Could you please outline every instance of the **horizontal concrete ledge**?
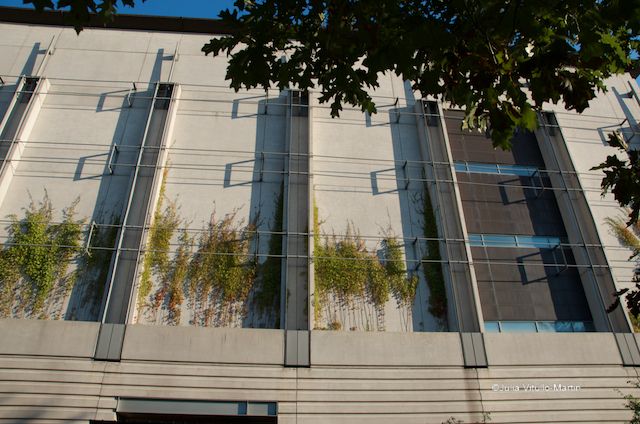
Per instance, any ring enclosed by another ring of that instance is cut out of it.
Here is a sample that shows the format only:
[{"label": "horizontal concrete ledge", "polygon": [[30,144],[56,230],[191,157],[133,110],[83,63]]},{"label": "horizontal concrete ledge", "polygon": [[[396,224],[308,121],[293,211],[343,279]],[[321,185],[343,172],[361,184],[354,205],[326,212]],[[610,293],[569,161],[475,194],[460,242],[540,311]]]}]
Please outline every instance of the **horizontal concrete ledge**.
[{"label": "horizontal concrete ledge", "polygon": [[211,328],[176,326],[127,325],[121,359],[122,360],[170,361],[179,362],[284,365],[284,331],[267,329]]},{"label": "horizontal concrete ledge", "polygon": [[[275,365],[284,365],[284,330],[185,327],[138,325],[128,325],[126,331],[121,360]],[[311,331],[311,366],[465,366],[459,333],[423,333]],[[511,333],[484,333],[485,346],[489,366],[566,365],[622,365],[622,358],[612,333]],[[95,350],[100,324],[96,322],[30,320],[24,319],[0,319],[0,354],[92,358]],[[640,335],[634,335],[639,342]]]},{"label": "horizontal concrete ledge", "polygon": [[459,333],[422,333],[376,332],[311,331],[311,362],[312,366],[330,365],[337,366],[464,366],[464,361]]},{"label": "horizontal concrete ledge", "polygon": [[96,345],[100,324],[96,322],[34,320],[22,319],[0,319],[0,354],[13,355],[30,355],[93,358]]},{"label": "horizontal concrete ledge", "polygon": [[502,334],[486,333],[484,337],[486,350],[489,366],[563,365],[621,365],[622,361],[613,333],[520,333]]}]

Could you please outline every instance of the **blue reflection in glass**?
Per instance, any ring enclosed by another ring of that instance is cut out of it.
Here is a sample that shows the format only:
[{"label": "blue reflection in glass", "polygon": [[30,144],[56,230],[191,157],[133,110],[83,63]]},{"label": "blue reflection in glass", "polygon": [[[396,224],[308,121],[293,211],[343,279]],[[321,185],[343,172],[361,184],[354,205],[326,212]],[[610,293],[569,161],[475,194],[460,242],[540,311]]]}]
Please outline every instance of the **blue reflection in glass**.
[{"label": "blue reflection in glass", "polygon": [[536,332],[553,333],[576,332],[594,332],[595,328],[592,321],[485,321],[485,332]]},{"label": "blue reflection in glass", "polygon": [[498,322],[496,321],[486,321],[485,324],[485,331],[495,333],[500,332],[500,326]]},{"label": "blue reflection in glass", "polygon": [[500,325],[502,332],[537,332],[535,322],[531,321],[501,321]]},{"label": "blue reflection in glass", "polygon": [[562,240],[558,237],[540,236],[516,235],[486,234],[469,234],[469,242],[472,247],[510,247],[533,248],[553,248],[561,244]]},{"label": "blue reflection in glass", "polygon": [[526,166],[514,165],[491,164],[467,162],[455,162],[454,167],[457,172],[503,175],[509,175],[531,177],[541,170],[537,169],[539,168]]}]

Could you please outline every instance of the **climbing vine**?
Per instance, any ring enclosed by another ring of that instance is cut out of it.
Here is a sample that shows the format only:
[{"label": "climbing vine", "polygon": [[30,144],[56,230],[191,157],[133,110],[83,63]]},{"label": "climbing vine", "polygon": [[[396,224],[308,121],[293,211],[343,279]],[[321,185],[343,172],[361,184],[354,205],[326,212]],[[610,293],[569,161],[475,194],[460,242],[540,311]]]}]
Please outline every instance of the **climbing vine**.
[{"label": "climbing vine", "polygon": [[180,241],[175,257],[171,262],[170,266],[169,281],[167,282],[168,298],[168,315],[167,320],[170,325],[175,325],[179,324],[181,315],[181,305],[184,299],[184,292],[183,287],[189,271],[189,264],[192,252],[193,244],[193,237],[189,235],[185,230],[180,234]]},{"label": "climbing vine", "polygon": [[[392,293],[401,306],[411,307],[415,297],[418,280],[416,275],[408,276],[401,244],[396,237],[388,235],[383,239],[380,258],[375,250],[370,252],[352,224],[348,224],[344,236],[339,237],[335,235],[319,237],[320,227],[317,210],[314,206],[314,236],[315,278],[315,320],[319,320],[319,311],[330,295],[332,295],[348,304],[358,298],[365,299],[378,308],[383,307],[388,301]],[[336,322],[331,322],[328,328],[336,328]]]},{"label": "climbing vine", "polygon": [[447,301],[445,285],[442,268],[436,220],[428,191],[426,189],[423,196],[424,237],[427,238],[427,252],[424,256],[422,262],[426,279],[430,294],[429,301],[429,312],[434,316],[442,320],[446,319],[447,309]]},{"label": "climbing vine", "polygon": [[[316,264],[315,280],[320,294],[320,298],[324,299],[328,293],[333,293],[339,298],[348,302],[359,296],[364,296],[369,278],[369,262],[374,258],[366,249],[364,243],[358,234],[353,231],[353,226],[349,223],[344,237],[340,238],[336,236],[325,237],[324,243],[319,243],[315,250]],[[388,295],[388,291],[380,293],[375,297],[381,299]]]},{"label": "climbing vine", "polygon": [[[237,217],[238,208],[220,218],[213,212],[207,225],[196,237],[185,230],[181,230],[176,244],[176,233],[184,221],[180,216],[178,202],[169,200],[165,194],[165,183],[168,173],[168,166],[164,172],[158,200],[149,233],[138,289],[138,302],[139,312],[152,321],[159,319],[170,325],[178,325],[181,321],[183,302],[188,298],[192,325],[225,325],[246,314],[247,302],[252,292],[258,308],[264,312],[270,309],[278,311],[280,300],[281,257],[274,257],[282,254],[282,234],[276,234],[269,239],[269,257],[260,266],[253,250],[258,248],[256,241],[257,218],[247,224]],[[276,202],[276,214],[272,231],[282,233],[282,198],[283,186]]]},{"label": "climbing vine", "polygon": [[401,305],[409,307],[413,305],[415,299],[418,282],[418,275],[414,275],[408,276],[400,244],[396,238],[390,238],[388,237],[383,240],[385,247],[385,271],[390,281],[391,289]]},{"label": "climbing vine", "polygon": [[[178,212],[178,208],[176,202],[166,199],[166,179],[169,167],[165,167],[157,203],[152,223],[150,228],[146,252],[143,261],[143,268],[138,289],[138,305],[143,306],[152,289],[152,275],[158,276],[163,280],[167,280],[169,271],[169,253],[173,236],[181,221]],[[162,301],[156,295],[154,304]],[[163,208],[165,200],[168,202],[167,206]]]},{"label": "climbing vine", "polygon": [[198,242],[198,248],[190,265],[189,276],[192,293],[199,292],[200,301],[205,301],[212,291],[220,297],[223,304],[245,301],[253,285],[257,268],[257,262],[254,256],[250,255],[249,248],[254,237],[256,227],[254,223],[244,225],[244,220],[236,221],[237,209],[231,213],[218,220],[213,213],[207,228],[201,232]]},{"label": "climbing vine", "polygon": [[76,209],[79,199],[75,200],[71,205],[62,211],[63,220],[59,223],[53,223],[54,208],[46,192],[43,200],[37,203],[32,200],[23,217],[19,218],[15,215],[11,215],[7,241],[0,255],[0,283],[2,287],[0,304],[2,315],[9,315],[15,299],[18,298],[23,312],[33,315],[41,313],[45,302],[57,284],[63,284],[65,293],[71,290],[76,280],[76,273],[68,274],[68,267],[71,262],[78,258],[82,251],[83,225],[85,221],[76,219]]}]

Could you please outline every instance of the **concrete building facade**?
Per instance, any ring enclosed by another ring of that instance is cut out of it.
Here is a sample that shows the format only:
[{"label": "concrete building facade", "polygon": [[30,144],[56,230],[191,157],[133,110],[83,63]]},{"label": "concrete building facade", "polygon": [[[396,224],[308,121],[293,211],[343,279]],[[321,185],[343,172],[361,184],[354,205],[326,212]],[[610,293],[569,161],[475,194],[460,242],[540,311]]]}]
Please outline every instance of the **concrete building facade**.
[{"label": "concrete building facade", "polygon": [[348,108],[335,120],[313,90],[232,91],[225,80],[226,58],[205,57],[200,49],[213,35],[205,33],[212,22],[141,17],[116,21],[114,28],[87,28],[80,34],[56,24],[58,18],[0,8],[0,239],[4,245],[0,261],[0,423],[166,423],[171,422],[388,423],[484,422],[490,417],[492,423],[626,422],[631,418],[622,394],[634,394],[640,360],[639,339],[622,307],[607,314],[614,290],[632,286],[634,263],[605,220],[623,214],[611,196],[600,196],[601,173],[589,170],[615,151],[605,143],[609,131],[619,130],[632,143],[640,135],[640,88],[628,74],[614,78],[583,114],[568,112],[559,105],[545,105],[536,133],[517,133],[510,152],[494,150],[484,134],[461,130],[462,112],[432,99],[423,99],[398,77],[384,75],[374,96],[379,112],[373,116]]}]

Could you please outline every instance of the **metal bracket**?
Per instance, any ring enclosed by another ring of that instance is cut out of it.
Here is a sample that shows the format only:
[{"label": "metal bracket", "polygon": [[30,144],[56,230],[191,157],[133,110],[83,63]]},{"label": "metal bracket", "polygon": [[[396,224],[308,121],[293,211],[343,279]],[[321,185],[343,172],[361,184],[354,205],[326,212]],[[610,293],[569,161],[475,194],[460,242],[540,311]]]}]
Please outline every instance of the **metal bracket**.
[{"label": "metal bracket", "polygon": [[396,119],[395,123],[398,124],[400,120],[401,116],[401,113],[398,111],[397,106],[399,102],[399,98],[397,96],[396,99],[393,105],[396,109]]},{"label": "metal bracket", "polygon": [[405,191],[409,189],[408,188],[410,183],[410,178],[409,178],[407,170],[408,160],[405,160],[403,166],[402,165],[403,172],[405,179],[405,185],[404,189]]},{"label": "metal bracket", "polygon": [[532,175],[531,176],[532,180],[537,177],[537,181],[540,185],[540,189],[536,189],[536,199],[537,199],[543,194],[545,190],[545,186],[543,181],[542,178],[541,173],[539,169],[536,169]]},{"label": "metal bracket", "polygon": [[90,252],[91,241],[96,223],[95,221],[92,221],[90,226],[90,230],[85,245],[85,253],[90,257],[92,256],[91,251]]},{"label": "metal bracket", "polygon": [[261,151],[261,158],[260,171],[259,182],[263,182],[264,171],[265,165],[265,156],[264,151]]},{"label": "metal bracket", "polygon": [[5,83],[2,77],[0,75],[0,85],[5,85]]},{"label": "metal bracket", "polygon": [[110,152],[108,163],[109,175],[113,175],[115,166],[115,163],[119,154],[119,148],[115,142]]},{"label": "metal bracket", "polygon": [[265,96],[265,101],[264,106],[263,115],[267,115],[268,111],[268,107],[269,95],[268,91],[266,91]]},{"label": "metal bracket", "polygon": [[128,106],[130,109],[133,105],[133,94],[137,92],[137,87],[136,82],[132,82],[132,89],[131,87],[127,95],[127,100]]},{"label": "metal bracket", "polygon": [[421,254],[419,242],[419,238],[415,237],[412,243],[412,244],[414,251],[415,257],[418,259],[414,268],[414,271],[418,271],[422,263],[421,258]]},{"label": "metal bracket", "polygon": [[[557,245],[552,248],[552,252],[554,257],[554,261],[556,262],[556,276],[560,275],[560,274],[568,269],[568,264],[566,254],[564,249],[560,244],[558,245]],[[557,269],[559,268],[555,253],[558,249],[559,250],[561,254],[562,258],[562,266],[559,271]],[[587,248],[585,245],[585,249]]]}]

